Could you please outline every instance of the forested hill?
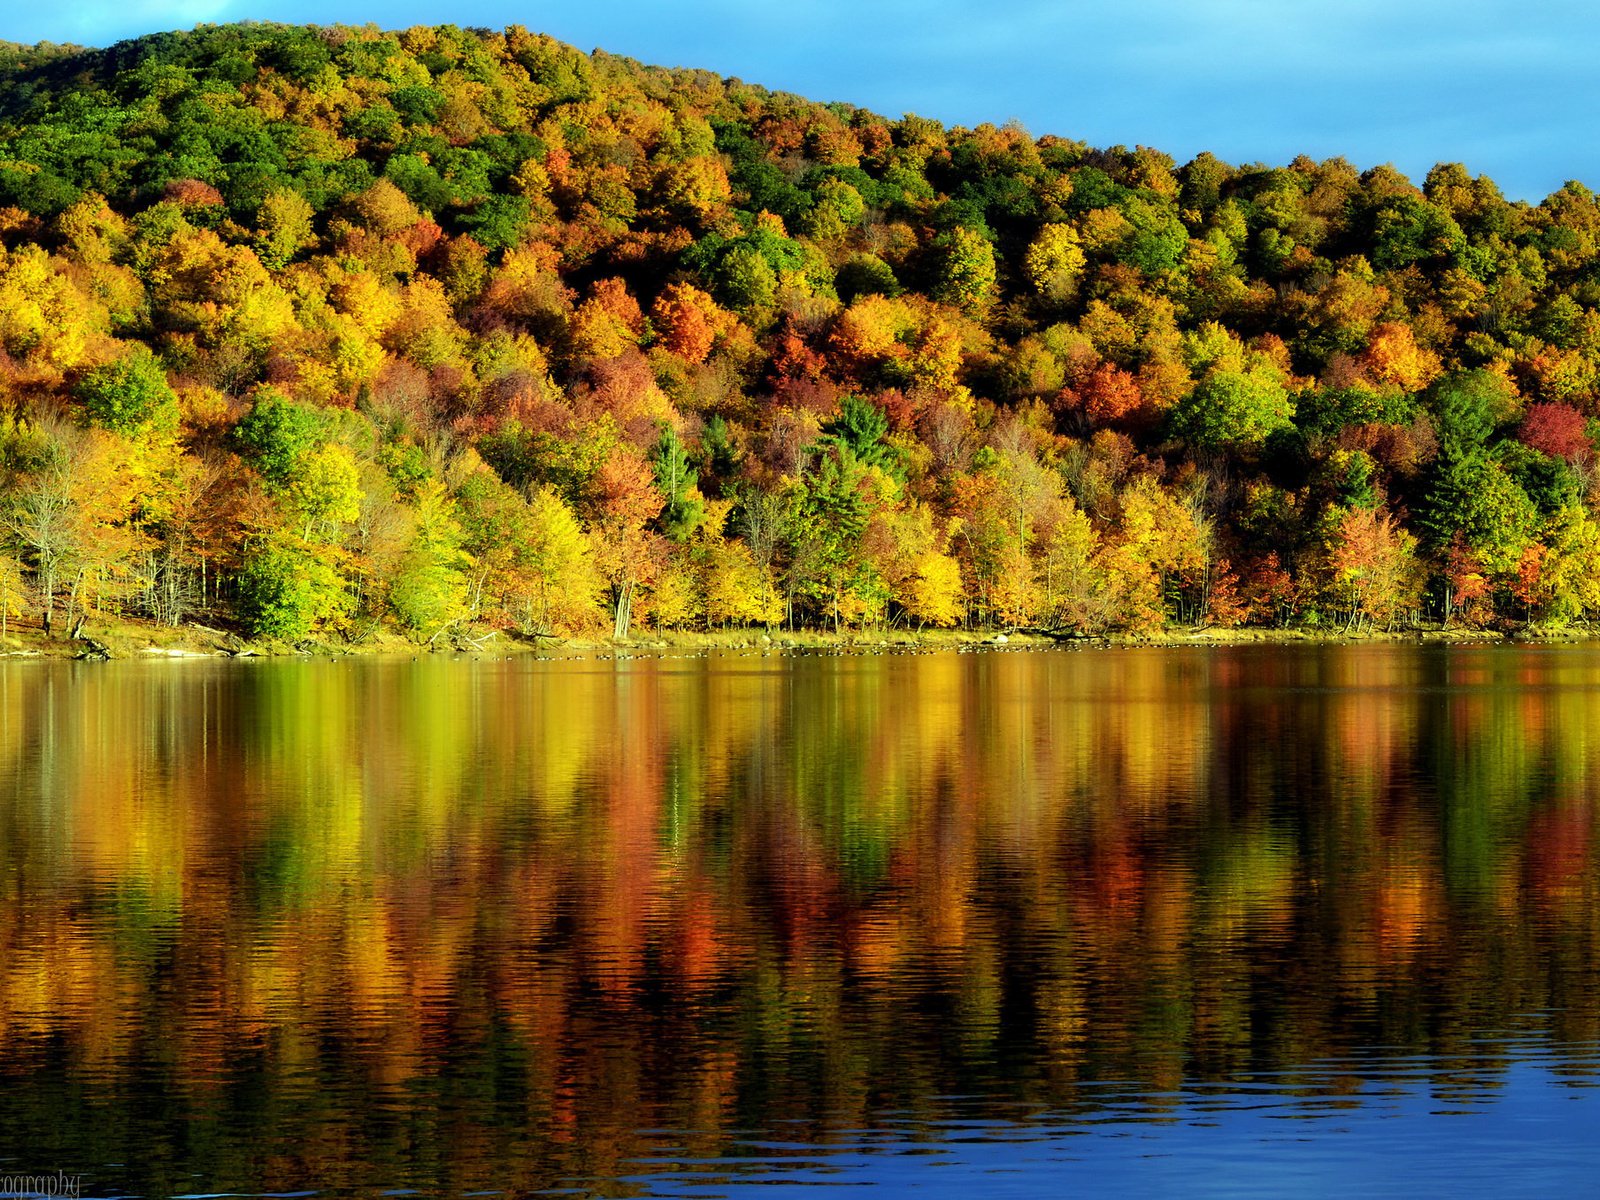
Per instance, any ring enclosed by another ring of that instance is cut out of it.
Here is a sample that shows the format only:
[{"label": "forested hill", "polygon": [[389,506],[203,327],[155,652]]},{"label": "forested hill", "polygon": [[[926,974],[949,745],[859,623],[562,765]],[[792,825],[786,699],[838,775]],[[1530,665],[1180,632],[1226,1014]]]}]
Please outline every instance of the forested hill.
[{"label": "forested hill", "polygon": [[1530,207],[1456,165],[1437,166],[1419,188],[1389,167],[1359,172],[1342,160],[1233,167],[1205,154],[1183,166],[1156,150],[1101,149],[1012,127],[949,128],[574,49],[523,30],[293,28],[244,24],[143,38],[101,51],[0,46],[0,611],[57,633],[106,615],[237,623],[259,637],[362,636],[387,625],[424,641],[465,622],[560,632],[762,624],[1039,626],[1097,631],[1179,623],[1569,622],[1600,606],[1593,416],[1600,410],[1600,210],[1578,183]]}]

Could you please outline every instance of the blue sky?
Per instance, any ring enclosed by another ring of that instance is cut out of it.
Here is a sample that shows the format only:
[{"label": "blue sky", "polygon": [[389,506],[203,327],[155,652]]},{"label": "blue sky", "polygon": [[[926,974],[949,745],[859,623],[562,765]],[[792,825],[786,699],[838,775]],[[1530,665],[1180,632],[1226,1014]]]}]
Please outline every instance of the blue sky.
[{"label": "blue sky", "polygon": [[1035,134],[1055,133],[1099,144],[1151,145],[1185,161],[1205,148],[1232,162],[1284,163],[1297,154],[1346,157],[1362,168],[1390,161],[1417,180],[1437,161],[1459,161],[1494,178],[1510,197],[1536,200],[1573,177],[1600,189],[1600,144],[1592,126],[1600,97],[1600,6],[1583,0],[1030,0],[789,0],[655,0],[566,0],[559,4],[528,0],[70,0],[60,5],[0,5],[0,39],[103,45],[139,33],[208,21],[373,22],[387,28],[439,22],[497,27],[517,22],[589,49],[597,46],[653,63],[702,67],[823,100],[848,100],[896,117],[907,110],[961,125],[1016,118]]}]

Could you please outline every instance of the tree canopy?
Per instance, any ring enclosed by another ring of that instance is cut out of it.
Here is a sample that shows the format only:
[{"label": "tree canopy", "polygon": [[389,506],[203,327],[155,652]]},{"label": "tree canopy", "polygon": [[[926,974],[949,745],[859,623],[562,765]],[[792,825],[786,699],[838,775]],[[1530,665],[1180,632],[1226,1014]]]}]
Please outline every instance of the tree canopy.
[{"label": "tree canopy", "polygon": [[0,68],[0,546],[29,596],[20,618],[59,629],[56,612],[235,622],[254,636],[357,636],[384,625],[424,642],[471,623],[544,632],[764,623],[1145,629],[1165,622],[1570,621],[1591,614],[1600,386],[1600,203],[1577,182],[1530,206],[1450,163],[1415,184],[1387,166],[1361,173],[1340,159],[1243,166],[1030,134],[1016,126],[948,127],[573,48],[524,29],[292,27],[251,23],[150,36],[99,50],[11,47]]}]

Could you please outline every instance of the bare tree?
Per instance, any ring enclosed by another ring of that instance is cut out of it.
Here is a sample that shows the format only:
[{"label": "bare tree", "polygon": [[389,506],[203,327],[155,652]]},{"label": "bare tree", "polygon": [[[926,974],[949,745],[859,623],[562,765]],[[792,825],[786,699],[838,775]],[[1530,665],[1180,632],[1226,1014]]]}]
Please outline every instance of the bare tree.
[{"label": "bare tree", "polygon": [[78,530],[74,517],[71,459],[58,449],[42,466],[25,477],[13,492],[11,504],[5,518],[5,530],[21,549],[34,570],[44,631],[47,635],[52,634],[56,593],[62,578],[70,573],[79,553]]}]

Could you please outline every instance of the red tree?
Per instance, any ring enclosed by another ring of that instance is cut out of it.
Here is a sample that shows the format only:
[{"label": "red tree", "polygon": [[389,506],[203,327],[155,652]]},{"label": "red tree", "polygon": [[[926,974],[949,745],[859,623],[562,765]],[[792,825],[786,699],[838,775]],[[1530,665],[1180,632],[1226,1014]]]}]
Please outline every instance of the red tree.
[{"label": "red tree", "polygon": [[1528,446],[1551,456],[1571,460],[1591,452],[1593,448],[1587,433],[1586,420],[1580,412],[1569,405],[1561,403],[1536,403],[1530,407],[1517,433],[1518,439]]}]

